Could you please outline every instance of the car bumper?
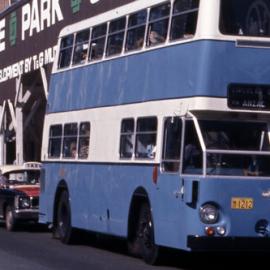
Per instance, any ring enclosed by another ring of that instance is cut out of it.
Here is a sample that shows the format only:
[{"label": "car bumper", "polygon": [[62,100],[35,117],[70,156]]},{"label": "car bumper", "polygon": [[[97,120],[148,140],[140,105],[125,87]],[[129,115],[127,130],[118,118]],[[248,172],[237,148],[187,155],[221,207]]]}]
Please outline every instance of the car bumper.
[{"label": "car bumper", "polygon": [[15,209],[14,217],[15,219],[23,221],[38,221],[39,214],[39,210],[37,209],[17,209],[16,211]]},{"label": "car bumper", "polygon": [[193,251],[265,251],[270,250],[270,238],[258,237],[208,237],[204,236],[202,237],[188,236],[187,241],[188,248],[189,248]]}]

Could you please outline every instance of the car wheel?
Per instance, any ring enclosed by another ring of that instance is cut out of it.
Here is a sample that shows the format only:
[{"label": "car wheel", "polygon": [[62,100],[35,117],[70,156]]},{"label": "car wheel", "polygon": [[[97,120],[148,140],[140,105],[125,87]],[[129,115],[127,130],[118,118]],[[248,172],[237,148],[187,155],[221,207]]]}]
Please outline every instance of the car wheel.
[{"label": "car wheel", "polygon": [[6,229],[9,231],[14,231],[16,227],[16,220],[14,216],[14,212],[12,207],[8,206],[7,206],[5,214],[5,221]]}]

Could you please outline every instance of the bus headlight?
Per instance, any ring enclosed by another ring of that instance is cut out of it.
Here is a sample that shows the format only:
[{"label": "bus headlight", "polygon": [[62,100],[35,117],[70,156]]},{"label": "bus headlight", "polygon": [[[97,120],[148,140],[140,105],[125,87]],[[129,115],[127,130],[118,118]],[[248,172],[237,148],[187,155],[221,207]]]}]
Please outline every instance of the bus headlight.
[{"label": "bus headlight", "polygon": [[19,200],[19,208],[21,209],[25,209],[30,208],[30,198],[26,197],[20,197]]},{"label": "bus headlight", "polygon": [[201,206],[199,212],[201,221],[206,224],[213,224],[217,222],[218,220],[219,215],[219,211],[217,207],[215,205],[211,204],[206,204]]}]

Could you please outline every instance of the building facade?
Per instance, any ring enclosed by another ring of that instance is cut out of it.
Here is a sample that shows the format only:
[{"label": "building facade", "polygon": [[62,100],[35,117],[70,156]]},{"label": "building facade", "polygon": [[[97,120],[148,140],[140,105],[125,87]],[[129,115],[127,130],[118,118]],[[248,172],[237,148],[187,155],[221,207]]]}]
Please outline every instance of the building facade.
[{"label": "building facade", "polygon": [[134,0],[31,0],[21,0],[14,3],[7,1],[1,1],[2,12],[0,14],[0,104],[1,108],[0,112],[0,164],[13,163],[15,162],[19,164],[25,161],[33,160],[38,161],[40,160],[43,120],[47,104],[47,95],[52,63],[54,59],[58,35],[61,29],[67,25],[107,11]]}]

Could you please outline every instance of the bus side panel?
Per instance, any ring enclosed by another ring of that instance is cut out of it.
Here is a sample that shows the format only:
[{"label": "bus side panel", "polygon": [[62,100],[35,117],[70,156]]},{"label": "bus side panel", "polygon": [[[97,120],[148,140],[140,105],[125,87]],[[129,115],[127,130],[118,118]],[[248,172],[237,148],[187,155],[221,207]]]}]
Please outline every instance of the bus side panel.
[{"label": "bus side panel", "polygon": [[[269,84],[268,68],[269,56],[265,54],[265,50],[250,48],[236,48],[234,42],[210,41],[195,41],[189,43],[171,46],[156,50],[149,51],[105,61],[57,73],[52,75],[48,112],[71,111],[86,108],[124,104],[182,97],[201,96],[226,97],[228,85],[232,83],[243,83],[252,84],[260,82],[260,84]],[[221,76],[226,70],[226,76]],[[73,89],[80,89],[79,93]]]},{"label": "bus side panel", "polygon": [[53,204],[57,185],[54,185],[53,177],[57,177],[60,181],[59,175],[61,173],[67,184],[70,195],[70,200],[72,212],[72,223],[74,227],[119,236],[127,237],[128,218],[131,201],[134,192],[138,187],[142,187],[146,191],[151,207],[155,230],[155,240],[157,244],[164,246],[179,248],[185,248],[186,244],[185,230],[186,221],[181,217],[185,215],[185,204],[176,194],[180,187],[179,175],[165,175],[159,174],[157,184],[152,181],[153,169],[152,165],[127,165],[86,164],[64,163],[60,165],[47,163],[45,166],[46,172],[46,193],[43,193],[41,204],[41,210],[47,215],[40,221],[52,222],[53,210]]}]

